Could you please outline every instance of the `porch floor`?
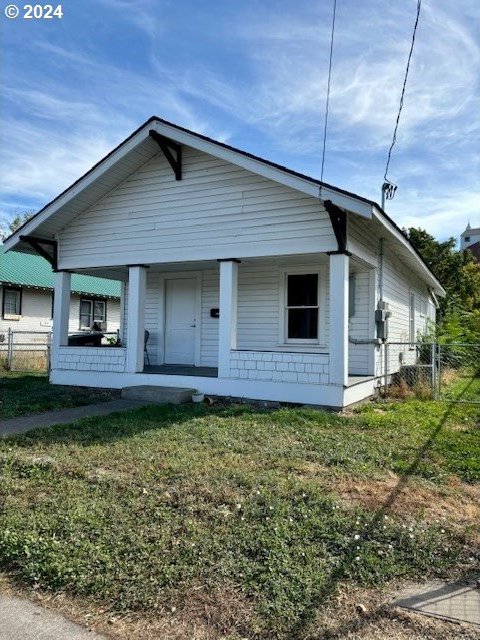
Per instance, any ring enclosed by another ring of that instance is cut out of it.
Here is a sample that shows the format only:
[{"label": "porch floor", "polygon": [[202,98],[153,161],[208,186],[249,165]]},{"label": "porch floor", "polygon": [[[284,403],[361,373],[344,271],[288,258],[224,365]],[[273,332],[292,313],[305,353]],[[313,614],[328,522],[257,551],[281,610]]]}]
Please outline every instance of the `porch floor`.
[{"label": "porch floor", "polygon": [[190,365],[171,365],[166,364],[162,365],[145,365],[143,372],[144,373],[167,375],[192,376],[205,377],[218,378],[218,368],[214,367],[208,367],[202,366],[198,367]]}]

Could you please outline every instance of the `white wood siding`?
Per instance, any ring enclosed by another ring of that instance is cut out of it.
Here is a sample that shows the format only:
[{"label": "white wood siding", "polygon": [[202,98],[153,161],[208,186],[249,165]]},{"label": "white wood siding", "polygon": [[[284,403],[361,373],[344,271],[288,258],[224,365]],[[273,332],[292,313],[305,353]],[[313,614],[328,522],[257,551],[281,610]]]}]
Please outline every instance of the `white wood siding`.
[{"label": "white wood siding", "polygon": [[[296,346],[279,344],[279,327],[280,273],[285,269],[274,264],[268,265],[239,265],[237,332],[237,347],[241,350],[276,351],[326,353],[326,346]],[[219,269],[207,269],[199,272],[192,272],[192,277],[197,274],[201,275],[201,306],[200,361],[201,366],[218,366],[218,335],[219,319],[211,317],[210,310],[219,307]],[[161,282],[162,273],[147,273],[147,285],[145,319],[145,328],[150,332],[148,350],[151,364],[161,364],[164,337],[161,333],[161,298],[163,294]],[[328,345],[328,271],[324,270],[323,286],[327,287],[324,306],[319,312],[325,315],[327,342]],[[126,293],[125,298],[125,312],[124,337],[126,334]],[[311,265],[312,270],[320,269],[318,265]]]},{"label": "white wood siding", "polygon": [[[355,285],[355,314],[349,318],[349,338],[365,340],[372,337],[371,324],[372,320],[371,307],[370,284],[370,275],[369,271],[354,271]],[[374,346],[373,344],[356,344],[349,341],[349,364],[348,371],[350,375],[367,375],[372,373],[370,353]]]},{"label": "white wood siding", "polygon": [[[435,322],[435,309],[427,285],[402,263],[401,259],[392,250],[388,243],[384,243],[383,270],[383,299],[388,303],[391,314],[388,323],[388,343],[404,343],[403,346],[389,346],[389,373],[399,370],[401,356],[406,364],[415,359],[415,351],[410,349],[405,343],[409,342],[410,292],[415,294],[415,333],[417,337],[426,333],[428,326],[428,318]],[[352,220],[349,226],[350,240],[350,248],[357,255],[368,261],[376,267],[378,288],[376,292],[376,303],[380,298],[380,287],[382,279],[380,269],[380,240],[369,228],[369,223]],[[376,347],[375,372],[377,376],[384,375],[384,349]],[[427,316],[421,315],[421,299],[426,301],[427,311]]]},{"label": "white wood siding", "polygon": [[59,234],[61,268],[146,263],[179,262],[193,260],[318,252],[336,249],[336,244],[329,217],[317,199],[303,194],[204,153],[183,148],[183,180],[175,181],[172,170],[162,155],[157,155],[96,204],[80,215]]}]

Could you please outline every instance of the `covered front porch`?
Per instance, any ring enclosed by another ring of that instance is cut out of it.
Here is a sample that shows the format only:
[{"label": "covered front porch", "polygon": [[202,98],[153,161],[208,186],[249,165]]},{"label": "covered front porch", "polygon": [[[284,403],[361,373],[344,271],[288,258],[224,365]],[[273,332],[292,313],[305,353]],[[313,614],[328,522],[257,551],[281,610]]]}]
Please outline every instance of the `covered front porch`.
[{"label": "covered front porch", "polygon": [[233,259],[197,263],[137,265],[112,267],[107,274],[124,278],[120,346],[69,347],[64,311],[69,294],[70,272],[56,273],[54,336],[52,346],[52,382],[117,387],[144,385],[196,387],[202,393],[340,407],[372,394],[374,390],[374,356],[373,331],[370,325],[370,304],[374,305],[374,281],[371,269],[346,253],[332,253],[241,260]]}]

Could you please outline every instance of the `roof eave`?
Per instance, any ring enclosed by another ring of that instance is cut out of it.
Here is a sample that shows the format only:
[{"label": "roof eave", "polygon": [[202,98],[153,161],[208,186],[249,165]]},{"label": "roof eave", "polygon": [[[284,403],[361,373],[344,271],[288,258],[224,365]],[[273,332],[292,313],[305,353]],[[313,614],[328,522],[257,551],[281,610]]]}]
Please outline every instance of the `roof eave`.
[{"label": "roof eave", "polygon": [[416,261],[419,271],[432,288],[436,294],[445,297],[446,291],[411,243],[405,236],[400,229],[394,222],[376,203],[372,203],[372,210],[374,218],[380,222],[387,232],[405,247],[409,251]]}]

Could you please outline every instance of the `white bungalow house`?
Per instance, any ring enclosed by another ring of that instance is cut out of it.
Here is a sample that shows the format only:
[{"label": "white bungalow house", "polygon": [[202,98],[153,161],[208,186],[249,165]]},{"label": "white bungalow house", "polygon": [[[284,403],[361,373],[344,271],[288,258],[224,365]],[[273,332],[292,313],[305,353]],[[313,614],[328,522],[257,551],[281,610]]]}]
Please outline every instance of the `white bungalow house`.
[{"label": "white bungalow house", "polygon": [[[150,120],[4,242],[6,249],[24,252],[42,251],[56,270],[53,349],[51,382],[116,388],[143,385],[195,388],[209,394],[343,407],[372,395],[383,371],[382,356],[386,314],[389,340],[414,340],[429,318],[434,319],[436,296],[445,294],[442,287],[392,220],[375,203],[152,116]],[[122,281],[121,347],[68,347],[68,314],[72,273],[93,275]],[[145,329],[149,332],[147,365],[144,347]]]}]

